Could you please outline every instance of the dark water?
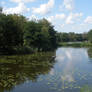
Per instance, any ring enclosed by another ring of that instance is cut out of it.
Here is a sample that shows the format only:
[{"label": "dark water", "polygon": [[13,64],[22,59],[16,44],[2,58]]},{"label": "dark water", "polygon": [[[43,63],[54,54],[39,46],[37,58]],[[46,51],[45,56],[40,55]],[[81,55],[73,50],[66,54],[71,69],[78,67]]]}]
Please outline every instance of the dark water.
[{"label": "dark water", "polygon": [[[63,48],[58,48],[54,54],[54,52],[48,53],[44,53],[33,55],[15,56],[1,56],[0,59],[0,92],[92,92],[91,88],[92,86],[92,49],[90,48],[65,48],[61,47]],[[56,54],[56,59],[52,58],[53,54],[55,56]]]}]

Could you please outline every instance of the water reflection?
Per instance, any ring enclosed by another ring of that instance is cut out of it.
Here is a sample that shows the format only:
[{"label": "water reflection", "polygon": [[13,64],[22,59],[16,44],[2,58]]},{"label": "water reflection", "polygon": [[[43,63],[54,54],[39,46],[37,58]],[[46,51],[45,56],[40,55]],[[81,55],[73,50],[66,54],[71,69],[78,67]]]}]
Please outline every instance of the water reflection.
[{"label": "water reflection", "polygon": [[92,60],[92,48],[89,48],[88,51],[89,58],[91,58]]},{"label": "water reflection", "polygon": [[92,92],[92,87],[87,85],[83,86],[80,90],[80,92]]},{"label": "water reflection", "polygon": [[[91,48],[58,48],[56,52],[56,59],[52,58],[52,56],[55,56],[55,53],[51,52],[47,53],[41,53],[33,55],[15,56],[11,56],[13,57],[6,56],[0,57],[0,92],[8,92],[5,90],[10,90],[9,92],[45,92],[84,92],[85,85],[88,85],[88,87],[86,87],[86,90],[88,90],[91,85],[92,87],[92,64],[89,63],[89,60],[92,61],[92,56],[91,58],[92,52]],[[92,91],[87,91],[89,92],[91,92]]]},{"label": "water reflection", "polygon": [[55,63],[53,59],[52,61],[52,56],[56,54],[52,52],[48,52],[50,53],[40,53],[33,55],[16,56],[6,56],[0,57],[0,92],[4,92],[6,90],[11,90],[15,87],[14,86],[22,84],[26,81],[31,80],[32,82],[36,82],[39,76],[40,75],[44,75],[49,73],[49,72],[52,68],[54,63]]},{"label": "water reflection", "polygon": [[[56,72],[59,72],[59,76],[61,76],[62,87],[61,90],[62,88],[64,92],[70,92],[75,89],[75,91],[73,92],[81,92],[76,89],[79,89],[84,85],[88,83],[89,84],[91,83],[88,81],[92,80],[91,77],[91,73],[92,75],[91,71],[92,67],[88,62],[89,58],[88,54],[89,55],[87,52],[87,48],[60,48],[57,50],[56,57],[57,55],[56,60],[58,62],[57,67],[58,65],[57,69],[58,71]],[[89,53],[92,55],[92,52]],[[70,90],[71,89],[73,90]]]}]

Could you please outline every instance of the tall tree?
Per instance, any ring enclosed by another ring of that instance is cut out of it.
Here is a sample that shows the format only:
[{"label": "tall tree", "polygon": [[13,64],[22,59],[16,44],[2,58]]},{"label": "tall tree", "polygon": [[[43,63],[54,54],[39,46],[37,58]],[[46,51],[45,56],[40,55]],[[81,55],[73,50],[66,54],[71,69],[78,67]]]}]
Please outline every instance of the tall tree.
[{"label": "tall tree", "polygon": [[19,46],[22,44],[23,44],[23,33],[21,28],[20,25],[19,26],[17,22],[16,21],[18,20],[14,20],[12,16],[10,15],[0,14],[0,48],[5,50],[9,52],[10,51]]}]

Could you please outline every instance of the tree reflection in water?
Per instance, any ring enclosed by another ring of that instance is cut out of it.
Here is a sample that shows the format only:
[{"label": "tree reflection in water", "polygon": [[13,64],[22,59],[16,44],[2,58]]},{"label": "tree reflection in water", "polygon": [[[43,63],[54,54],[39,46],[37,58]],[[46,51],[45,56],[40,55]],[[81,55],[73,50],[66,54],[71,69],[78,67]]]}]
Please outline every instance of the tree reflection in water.
[{"label": "tree reflection in water", "polygon": [[92,48],[91,46],[88,50],[88,54],[89,58],[91,58],[92,60]]},{"label": "tree reflection in water", "polygon": [[9,90],[13,89],[13,87],[17,86],[15,85],[23,84],[25,81],[30,80],[33,82],[36,82],[39,75],[43,75],[48,74],[53,66],[53,65],[55,62],[56,61],[52,60],[52,56],[55,56],[55,53],[53,52],[47,52],[45,53],[38,53],[31,55],[14,56],[1,56],[0,59],[0,92],[4,92],[5,90]]}]

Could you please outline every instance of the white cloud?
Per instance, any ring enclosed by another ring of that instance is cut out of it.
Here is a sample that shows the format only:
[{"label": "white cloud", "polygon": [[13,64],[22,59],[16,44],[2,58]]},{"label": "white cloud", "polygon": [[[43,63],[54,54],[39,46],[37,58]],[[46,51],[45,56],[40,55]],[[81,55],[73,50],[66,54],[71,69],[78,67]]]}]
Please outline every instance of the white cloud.
[{"label": "white cloud", "polygon": [[53,8],[54,4],[54,0],[49,0],[47,4],[43,4],[39,6],[41,7],[37,8],[33,8],[33,13],[35,13],[39,14],[44,15],[52,11],[50,10]]},{"label": "white cloud", "polygon": [[75,13],[74,16],[77,17],[82,17],[83,15],[83,13]]},{"label": "white cloud", "polygon": [[52,70],[48,73],[51,75],[54,75],[55,74],[55,70],[54,69],[50,69]]},{"label": "white cloud", "polygon": [[69,10],[73,10],[74,6],[73,8],[73,0],[64,0],[64,4],[65,8]]},{"label": "white cloud", "polygon": [[58,19],[63,19],[67,16],[64,14],[56,14],[55,18]]},{"label": "white cloud", "polygon": [[67,74],[61,76],[62,81],[73,82],[75,82],[73,75],[71,73],[69,74],[65,73]]},{"label": "white cloud", "polygon": [[88,16],[84,21],[85,23],[92,24],[92,16]]},{"label": "white cloud", "polygon": [[38,20],[37,16],[33,15],[32,15],[27,19],[32,20]]},{"label": "white cloud", "polygon": [[85,26],[85,23],[81,23],[80,26]]},{"label": "white cloud", "polygon": [[66,24],[74,24],[76,22],[74,21],[79,21],[81,19],[79,18],[83,16],[83,14],[81,13],[70,13],[66,20]]},{"label": "white cloud", "polygon": [[27,8],[24,3],[19,3],[18,6],[17,6],[13,8],[4,8],[3,11],[5,14],[22,14],[31,10],[29,9],[31,8]]},{"label": "white cloud", "polygon": [[73,24],[74,23],[73,20],[73,15],[71,14],[67,17],[66,22],[66,24]]},{"label": "white cloud", "polygon": [[51,16],[45,19],[49,20],[47,21],[53,22],[54,18],[54,16]]},{"label": "white cloud", "polygon": [[61,7],[62,11],[64,9],[70,10],[68,11],[72,11],[74,8],[74,0],[64,0],[64,1]]},{"label": "white cloud", "polygon": [[62,28],[66,25],[64,24],[62,24],[61,27]]},{"label": "white cloud", "polygon": [[58,20],[62,20],[66,18],[66,16],[63,12],[62,14],[56,14],[55,16],[51,16],[46,19],[51,22]]},{"label": "white cloud", "polygon": [[20,3],[25,3],[34,2],[36,0],[10,0],[11,2]]}]

